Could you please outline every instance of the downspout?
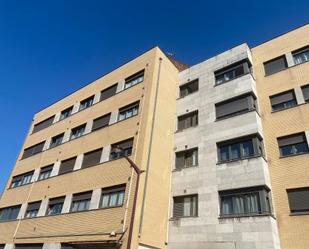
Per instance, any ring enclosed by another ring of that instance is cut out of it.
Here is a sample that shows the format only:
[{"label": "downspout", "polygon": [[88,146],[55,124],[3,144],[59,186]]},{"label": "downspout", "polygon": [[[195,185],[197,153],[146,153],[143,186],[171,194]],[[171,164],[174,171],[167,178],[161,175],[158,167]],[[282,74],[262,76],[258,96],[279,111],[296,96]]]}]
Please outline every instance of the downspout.
[{"label": "downspout", "polygon": [[146,168],[145,185],[143,193],[142,205],[140,217],[139,230],[138,234],[141,235],[143,225],[144,213],[146,196],[148,184],[149,171],[150,165],[151,154],[153,141],[154,129],[155,121],[157,106],[158,94],[160,78],[161,70],[162,59],[160,56],[159,61],[158,74],[157,78],[156,87],[155,97],[154,104],[152,120],[151,132],[150,136],[149,145],[149,151],[147,161]]}]

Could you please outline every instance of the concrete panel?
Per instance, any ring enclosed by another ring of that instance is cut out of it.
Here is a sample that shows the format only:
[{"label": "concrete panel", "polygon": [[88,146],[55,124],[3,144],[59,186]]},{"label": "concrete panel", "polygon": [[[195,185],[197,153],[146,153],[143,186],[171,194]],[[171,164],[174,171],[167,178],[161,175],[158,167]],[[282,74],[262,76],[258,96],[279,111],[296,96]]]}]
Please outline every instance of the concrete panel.
[{"label": "concrete panel", "polygon": [[77,156],[73,170],[74,171],[81,169],[82,164],[84,156],[84,154],[79,155]]},{"label": "concrete panel", "polygon": [[101,188],[99,189],[94,189],[92,195],[91,201],[90,204],[90,208],[89,208],[90,210],[94,209],[98,209],[99,207],[100,202],[101,198],[101,192],[102,192]]},{"label": "concrete panel", "polygon": [[68,213],[70,212],[71,202],[72,204],[72,199],[73,195],[71,194],[67,194],[69,195],[66,195],[64,203],[62,208],[62,212],[60,213]]},{"label": "concrete panel", "polygon": [[49,200],[46,198],[42,200],[40,208],[38,212],[38,215],[36,216],[45,216],[45,213],[46,215]]}]

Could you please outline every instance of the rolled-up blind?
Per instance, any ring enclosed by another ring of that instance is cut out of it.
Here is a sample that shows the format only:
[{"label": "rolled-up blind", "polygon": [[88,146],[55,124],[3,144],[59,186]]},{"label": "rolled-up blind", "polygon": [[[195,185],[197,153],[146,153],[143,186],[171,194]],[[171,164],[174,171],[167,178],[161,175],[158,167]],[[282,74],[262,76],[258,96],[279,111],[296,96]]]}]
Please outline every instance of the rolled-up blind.
[{"label": "rolled-up blind", "polygon": [[52,165],[46,166],[40,169],[42,170],[40,172],[41,174],[49,171],[53,169],[53,163]]},{"label": "rolled-up blind", "polygon": [[91,199],[92,193],[92,191],[87,191],[89,192],[78,193],[80,194],[74,194],[73,197],[72,201],[78,201]]},{"label": "rolled-up blind", "polygon": [[183,168],[185,163],[184,158],[184,152],[177,152],[176,155],[176,164],[175,162],[176,169],[180,169]]},{"label": "rolled-up blind", "polygon": [[302,90],[305,101],[309,101],[309,85],[305,85],[307,86],[302,87]]},{"label": "rolled-up blind", "polygon": [[111,113],[108,114],[103,116],[102,116],[98,118],[93,121],[92,131],[96,130],[98,129],[109,125],[110,117],[111,117]]},{"label": "rolled-up blind", "polygon": [[43,244],[15,244],[15,249],[41,249],[43,248]]},{"label": "rolled-up blind", "polygon": [[289,145],[302,143],[306,141],[305,134],[303,133],[298,133],[300,134],[295,134],[284,137],[278,138],[278,143],[281,148],[281,146],[285,146]]},{"label": "rolled-up blind", "polygon": [[137,78],[142,77],[144,74],[144,69],[126,78],[125,81],[126,83],[134,80]]},{"label": "rolled-up blind", "polygon": [[288,197],[289,203],[290,208],[291,212],[298,212],[305,211],[309,211],[309,188],[300,188],[298,189],[293,189],[287,190]]},{"label": "rolled-up blind", "polygon": [[56,116],[51,116],[53,117],[50,117],[42,121],[37,124],[35,124],[32,132],[34,133],[39,131],[48,127],[52,124],[55,117]]},{"label": "rolled-up blind", "polygon": [[60,167],[59,171],[59,175],[62,174],[73,171],[74,165],[75,165],[76,157],[75,157],[73,158],[72,158],[62,161]]},{"label": "rolled-up blind", "polygon": [[41,202],[40,200],[39,202],[37,202],[29,203],[27,207],[27,211],[38,210],[40,208]]},{"label": "rolled-up blind", "polygon": [[83,163],[82,164],[82,168],[84,168],[92,166],[100,163],[100,159],[102,154],[102,148],[101,148],[94,151],[89,152],[84,155]]},{"label": "rolled-up blind", "polygon": [[265,74],[268,75],[275,73],[286,68],[287,68],[287,62],[285,57],[284,55],[279,57],[264,63],[264,66]]},{"label": "rolled-up blind", "polygon": [[24,152],[22,158],[23,159],[29,157],[35,154],[40,153],[43,149],[45,142],[45,141],[42,142],[37,144],[33,146],[29,147],[25,149],[24,148]]},{"label": "rolled-up blind", "polygon": [[295,95],[293,90],[290,91],[278,94],[274,96],[271,96],[270,99],[272,105],[280,104],[286,102],[290,101],[295,100]]},{"label": "rolled-up blind", "polygon": [[184,214],[184,198],[182,197],[174,197],[173,215],[173,217],[177,218],[178,217],[182,217]]},{"label": "rolled-up blind", "polygon": [[115,84],[107,88],[102,91],[101,92],[100,101],[102,101],[114,95],[115,95],[117,89],[117,85],[119,84]]},{"label": "rolled-up blind", "polygon": [[65,197],[59,197],[55,198],[49,200],[49,205],[53,205],[61,203],[64,203]]}]

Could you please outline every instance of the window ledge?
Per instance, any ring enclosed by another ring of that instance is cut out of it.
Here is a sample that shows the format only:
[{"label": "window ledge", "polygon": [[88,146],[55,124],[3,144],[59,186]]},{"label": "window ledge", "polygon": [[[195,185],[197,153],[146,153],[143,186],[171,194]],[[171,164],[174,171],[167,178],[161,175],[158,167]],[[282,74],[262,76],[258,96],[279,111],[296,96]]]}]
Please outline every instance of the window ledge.
[{"label": "window ledge", "polygon": [[243,115],[249,113],[254,112],[254,111],[260,116],[256,109],[251,109],[253,110],[248,110],[246,111],[233,114],[222,117],[216,118],[215,121],[216,122],[222,121],[227,119]]},{"label": "window ledge", "polygon": [[256,158],[261,157],[266,161],[266,159],[261,155],[252,155],[254,156],[246,157],[238,159],[223,161],[219,161],[215,164],[219,165],[226,164],[230,163],[235,162],[246,160],[252,159]]},{"label": "window ledge", "polygon": [[302,211],[304,212],[300,211],[298,212],[290,213],[289,216],[296,216],[309,215],[309,211]]},{"label": "window ledge", "polygon": [[274,215],[271,213],[264,213],[260,214],[251,214],[235,215],[223,215],[218,217],[219,220],[226,219],[244,218],[257,217],[265,217],[269,216],[275,219]]},{"label": "window ledge", "polygon": [[178,169],[173,169],[172,172],[180,172],[184,170],[198,167],[200,165],[196,164],[198,165],[188,166],[190,167],[185,167]]},{"label": "window ledge", "polygon": [[182,219],[195,218],[199,218],[199,216],[182,216],[180,217],[172,217],[168,220],[172,221],[176,221]]},{"label": "window ledge", "polygon": [[309,154],[309,151],[304,152],[295,154],[293,154],[283,156],[279,156],[279,159],[281,159],[297,156]]},{"label": "window ledge", "polygon": [[188,96],[190,96],[199,92],[200,89],[199,89],[196,91],[181,97],[176,98],[176,101],[179,100],[186,98]]},{"label": "window ledge", "polygon": [[248,72],[249,73],[246,73],[240,76],[234,78],[227,81],[222,82],[224,83],[218,84],[215,83],[214,87],[217,87],[225,84],[240,78],[246,76],[247,75],[251,75],[252,79],[255,80],[255,79],[252,73]]},{"label": "window ledge", "polygon": [[272,110],[271,113],[275,113],[280,112],[286,110],[292,109],[299,106],[299,104],[294,105],[296,106],[292,106],[290,107],[284,108],[277,110]]},{"label": "window ledge", "polygon": [[185,129],[177,130],[176,129],[175,134],[178,133],[180,133],[188,130],[193,129],[199,126],[197,125],[193,126],[190,127]]}]

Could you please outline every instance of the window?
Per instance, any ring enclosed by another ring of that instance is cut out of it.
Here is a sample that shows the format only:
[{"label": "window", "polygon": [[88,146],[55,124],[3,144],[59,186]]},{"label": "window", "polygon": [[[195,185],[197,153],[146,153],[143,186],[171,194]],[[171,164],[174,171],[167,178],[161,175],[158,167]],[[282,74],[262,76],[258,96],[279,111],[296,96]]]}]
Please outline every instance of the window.
[{"label": "window", "polygon": [[129,77],[125,79],[125,84],[124,89],[126,89],[135,85],[143,81],[144,79],[144,70],[142,70]]},{"label": "window", "polygon": [[107,188],[102,190],[102,194],[100,207],[104,208],[108,208],[113,207],[122,206],[124,201],[125,191],[125,186],[121,186],[119,187],[115,187]]},{"label": "window", "polygon": [[294,61],[296,65],[299,64],[300,64],[309,60],[309,46],[307,46],[305,47],[300,49],[293,52],[292,53]]},{"label": "window", "polygon": [[125,107],[119,109],[118,121],[124,120],[129,118],[138,114],[139,104],[139,102],[133,104],[131,104]]},{"label": "window", "polygon": [[180,86],[180,97],[184,97],[190,94],[198,91],[199,87],[199,81],[200,80],[196,79],[192,81],[187,83]]},{"label": "window", "polygon": [[79,111],[83,110],[89,107],[93,104],[94,96],[94,95],[80,102],[80,104]]},{"label": "window", "polygon": [[101,91],[100,100],[101,101],[105,100],[111,97],[116,94],[117,86],[119,84],[115,84]]},{"label": "window", "polygon": [[46,215],[51,215],[60,214],[62,211],[63,206],[65,198],[66,197],[57,197],[59,198],[54,198],[49,200],[49,202]]},{"label": "window", "polygon": [[218,70],[214,72],[215,76],[216,85],[219,85],[231,80],[232,80],[243,75],[247,74],[251,72],[251,65],[249,61],[247,60],[243,60],[229,66],[222,69]]},{"label": "window", "polygon": [[188,128],[193,127],[198,125],[198,111],[194,111],[194,112],[189,113],[178,117],[178,130],[183,130]]},{"label": "window", "polygon": [[289,205],[291,213],[298,213],[305,212],[309,212],[309,188],[307,187],[304,188],[291,189],[287,190]]},{"label": "window", "polygon": [[51,116],[53,117],[50,117],[34,125],[34,127],[32,133],[34,133],[44,129],[48,127],[53,123],[54,119],[55,116]]},{"label": "window", "polygon": [[87,192],[76,194],[73,195],[71,210],[71,212],[75,212],[79,211],[88,210],[90,206],[91,197],[92,195],[92,191],[88,192]]},{"label": "window", "polygon": [[16,206],[4,208],[1,208],[0,211],[0,221],[13,220],[17,219],[21,206],[22,205],[18,205]]},{"label": "window", "polygon": [[85,168],[90,167],[96,165],[100,163],[100,160],[102,152],[102,148],[95,150],[84,154],[84,156],[82,164],[82,168]]},{"label": "window", "polygon": [[96,118],[93,122],[92,131],[97,130],[101,128],[105,127],[109,125],[110,117],[111,117],[111,113],[110,113],[108,114],[107,114],[98,118]]},{"label": "window", "polygon": [[280,153],[280,156],[294,155],[301,154],[307,152],[308,152],[308,146],[306,138],[305,133],[297,133],[299,134],[295,134],[283,137],[277,139],[278,141]]},{"label": "window", "polygon": [[270,97],[271,107],[272,105],[272,111],[276,111],[286,109],[297,105],[296,96],[295,98],[294,90],[291,90],[289,91],[275,95]]},{"label": "window", "polygon": [[24,148],[24,152],[22,156],[22,159],[24,159],[36,154],[42,152],[45,142],[45,141],[42,142],[32,146],[25,149]]},{"label": "window", "polygon": [[309,102],[309,85],[305,85],[307,86],[303,86],[302,89],[303,94],[304,98],[305,101],[308,102]]},{"label": "window", "polygon": [[129,139],[112,145],[111,148],[110,160],[112,160],[120,158],[124,156],[129,156],[132,154],[133,140],[134,139]]},{"label": "window", "polygon": [[270,195],[268,190],[263,187],[257,187],[253,188],[249,188],[234,190],[219,191],[220,201],[220,216],[223,217],[252,216],[262,214],[270,214],[271,212],[270,199]]},{"label": "window", "polygon": [[43,244],[32,244],[26,243],[28,244],[15,244],[14,248],[17,249],[41,249],[43,248]]},{"label": "window", "polygon": [[190,167],[199,165],[198,164],[198,149],[196,148],[188,150],[179,152],[176,153],[176,169],[180,169]]},{"label": "window", "polygon": [[66,109],[61,112],[59,120],[62,120],[68,117],[72,114],[73,106],[70,107]]},{"label": "window", "polygon": [[34,174],[34,171],[30,171],[32,172],[28,172],[17,176],[14,176],[11,183],[10,188],[13,188],[27,184],[31,182],[33,174]]},{"label": "window", "polygon": [[269,75],[273,74],[282,70],[286,68],[287,68],[287,63],[285,55],[281,56],[266,62],[264,62],[264,67],[266,77],[268,75]]},{"label": "window", "polygon": [[32,218],[37,216],[41,203],[41,201],[37,202],[30,203],[27,205],[27,209],[25,214],[25,218]]},{"label": "window", "polygon": [[42,168],[41,167],[40,174],[38,180],[43,180],[49,178],[51,174],[53,167],[53,165],[48,165],[50,166],[46,166]]},{"label": "window", "polygon": [[251,136],[245,137],[229,141],[221,142],[217,144],[218,152],[218,162],[221,163],[238,160],[258,156],[262,156],[263,154],[263,144],[261,138],[257,135],[253,135]]},{"label": "window", "polygon": [[0,249],[4,249],[5,248],[5,244],[0,244]]},{"label": "window", "polygon": [[82,136],[84,134],[86,126],[86,124],[84,124],[82,125],[72,129],[70,137],[70,140],[72,140]]},{"label": "window", "polygon": [[76,157],[75,157],[62,161],[61,162],[59,172],[58,174],[60,175],[66,173],[73,171],[76,159]]},{"label": "window", "polygon": [[174,202],[173,211],[173,216],[174,218],[189,217],[196,217],[198,214],[198,196],[196,195],[189,195],[187,196],[183,196],[175,197],[173,198]]},{"label": "window", "polygon": [[218,119],[225,118],[246,113],[253,110],[256,110],[257,103],[256,102],[256,98],[252,93],[241,96],[237,96],[239,97],[231,99],[220,103],[215,104],[216,114],[216,118]]},{"label": "window", "polygon": [[64,136],[64,133],[60,134],[56,136],[52,137],[50,145],[49,149],[50,148],[52,148],[57,146],[61,144]]}]

